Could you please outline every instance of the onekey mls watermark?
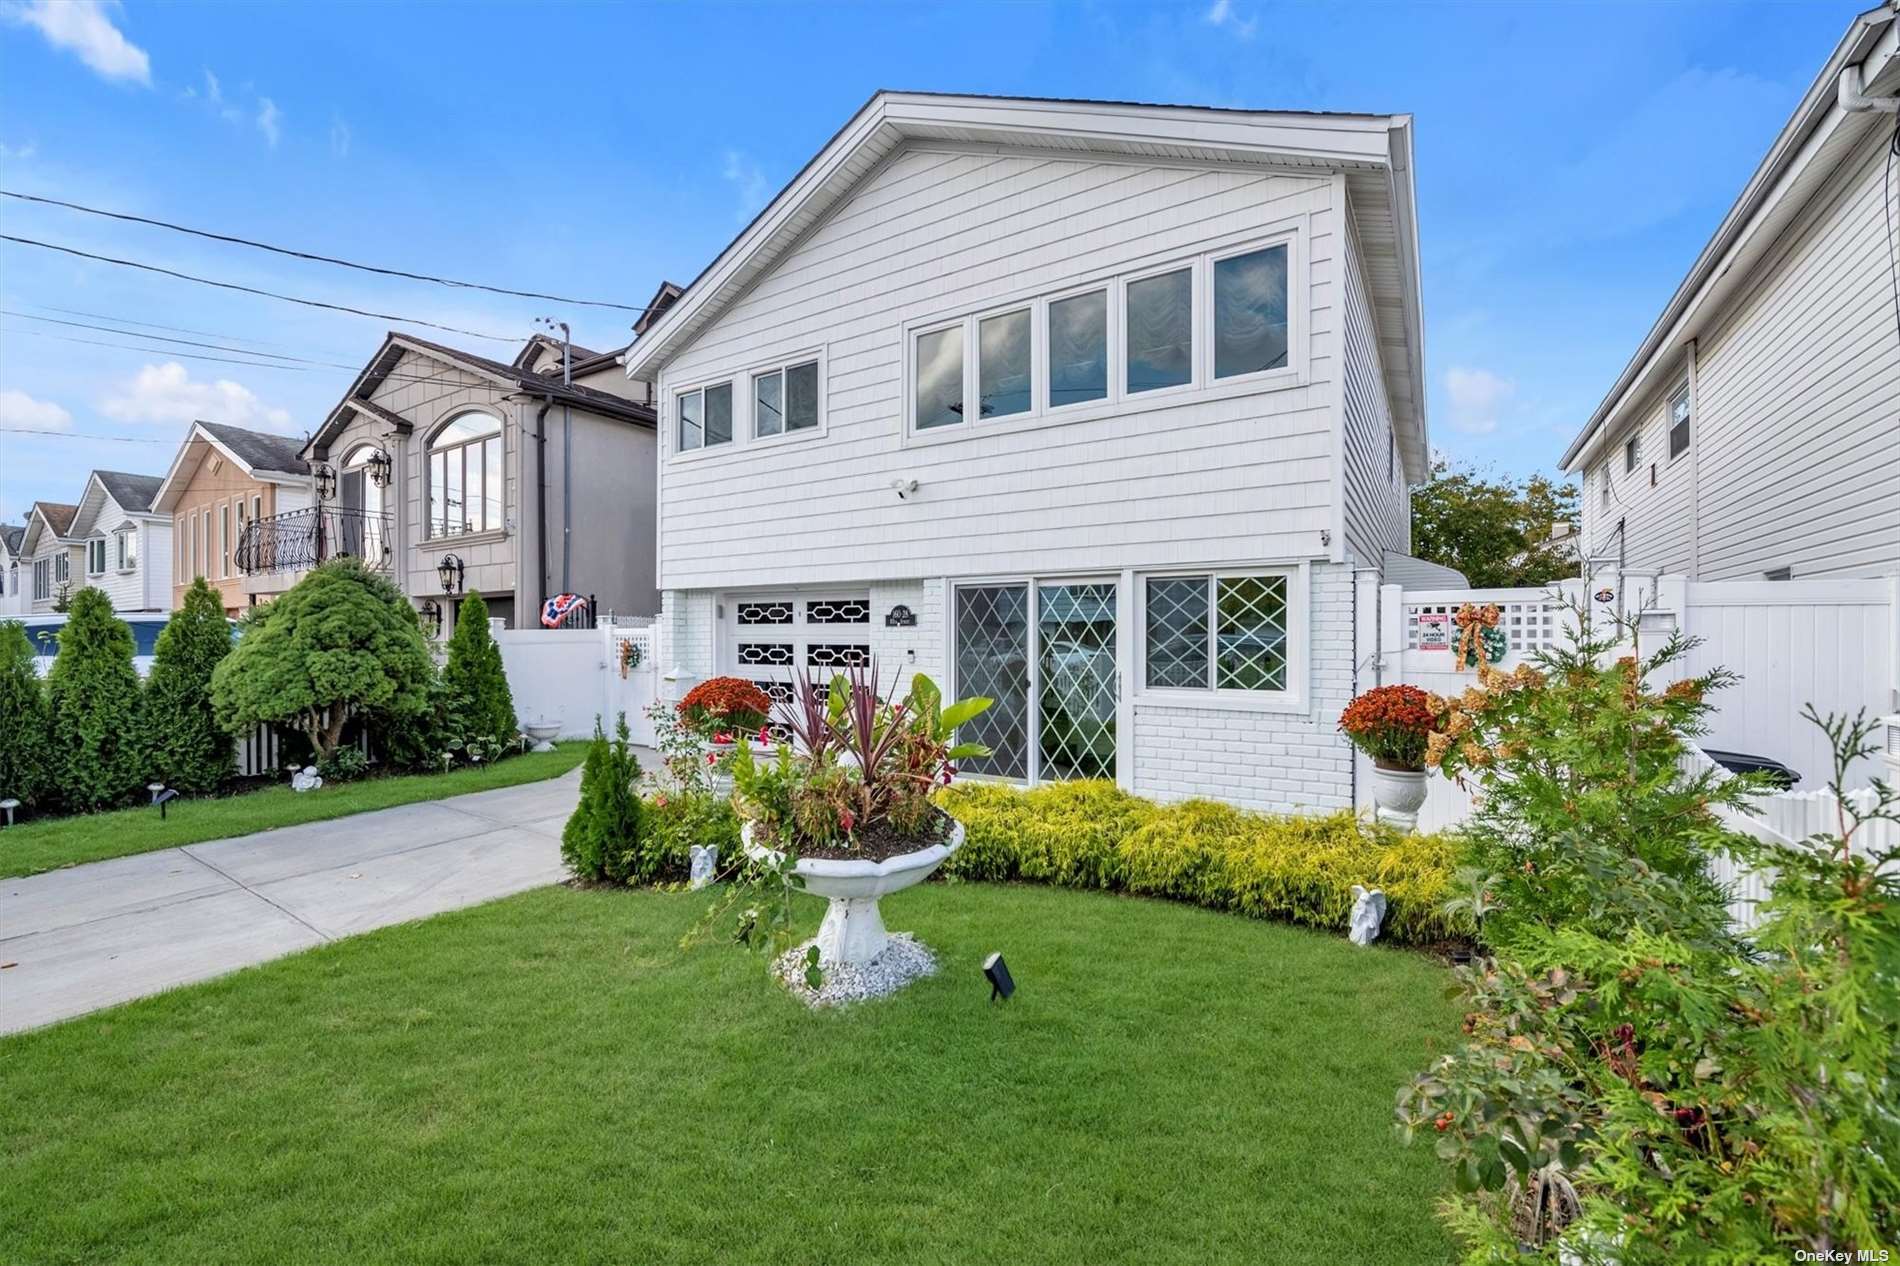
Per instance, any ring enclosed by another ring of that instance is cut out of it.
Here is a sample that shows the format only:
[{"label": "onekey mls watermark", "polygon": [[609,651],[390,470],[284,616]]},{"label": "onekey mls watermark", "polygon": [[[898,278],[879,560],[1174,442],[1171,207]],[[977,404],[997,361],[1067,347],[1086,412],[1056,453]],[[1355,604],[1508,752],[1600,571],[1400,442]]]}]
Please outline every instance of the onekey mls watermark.
[{"label": "onekey mls watermark", "polygon": [[1849,1264],[1854,1263],[1887,1263],[1893,1260],[1893,1251],[1885,1248],[1863,1248],[1859,1249],[1819,1250],[1796,1250],[1794,1261],[1800,1262]]}]

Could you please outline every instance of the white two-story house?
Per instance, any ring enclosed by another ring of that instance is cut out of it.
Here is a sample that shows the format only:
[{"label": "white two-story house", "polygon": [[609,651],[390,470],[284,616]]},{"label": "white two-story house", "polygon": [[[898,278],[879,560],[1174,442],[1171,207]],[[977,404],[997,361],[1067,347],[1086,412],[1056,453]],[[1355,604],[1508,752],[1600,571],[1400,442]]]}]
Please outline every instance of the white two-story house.
[{"label": "white two-story house", "polygon": [[1561,457],[1564,470],[1583,475],[1582,548],[1598,568],[1624,563],[1708,581],[1850,578],[1900,574],[1900,274],[1895,274],[1900,217],[1893,200],[1900,191],[1900,15],[1890,2],[1856,17],[1759,166],[1603,400]]},{"label": "white two-story house", "polygon": [[171,566],[172,521],[169,515],[155,510],[152,502],[162,482],[161,477],[95,470],[88,477],[69,530],[70,538],[79,543],[83,565],[79,583],[105,592],[117,613],[164,613],[173,609]]},{"label": "white two-story house", "polygon": [[1371,652],[1383,559],[1409,545],[1409,482],[1425,478],[1427,455],[1410,118],[880,92],[626,351],[626,375],[654,382],[660,417],[658,544],[663,670],[676,680],[736,673],[785,698],[794,675],[877,661],[887,691],[922,670],[956,693],[996,700],[966,732],[993,751],[965,771],[1023,781],[1102,776],[1152,796],[1210,795],[1277,810],[1354,804],[1354,762],[1335,725]]},{"label": "white two-story house", "polygon": [[71,504],[36,501],[27,515],[18,555],[26,597],[21,613],[32,614],[53,612],[79,585],[76,577],[83,568],[83,545],[70,534],[77,507]]}]

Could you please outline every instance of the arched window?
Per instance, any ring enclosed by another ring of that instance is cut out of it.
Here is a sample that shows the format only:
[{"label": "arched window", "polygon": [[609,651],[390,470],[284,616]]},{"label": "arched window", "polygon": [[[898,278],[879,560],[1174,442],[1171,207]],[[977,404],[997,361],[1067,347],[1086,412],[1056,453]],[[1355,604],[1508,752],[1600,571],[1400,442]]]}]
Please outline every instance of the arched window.
[{"label": "arched window", "polygon": [[441,537],[502,528],[503,461],[499,421],[487,413],[469,412],[458,415],[436,433],[429,445],[429,536]]}]

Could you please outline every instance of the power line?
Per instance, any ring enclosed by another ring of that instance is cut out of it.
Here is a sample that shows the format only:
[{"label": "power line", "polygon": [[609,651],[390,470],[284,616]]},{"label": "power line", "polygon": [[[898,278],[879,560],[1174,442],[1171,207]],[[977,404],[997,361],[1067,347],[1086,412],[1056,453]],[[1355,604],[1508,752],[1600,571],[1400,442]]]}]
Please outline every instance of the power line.
[{"label": "power line", "polygon": [[38,322],[183,345],[244,354],[263,358],[340,368],[348,367],[340,363],[320,361],[292,355],[178,338],[160,334],[42,316],[0,307],[0,314]]},{"label": "power line", "polygon": [[515,344],[523,340],[512,337],[495,335],[420,319],[384,313],[294,296],[198,276],[136,261],[106,256],[29,238],[0,233],[0,240],[36,247],[101,262],[142,270],[210,286],[255,295],[306,306],[402,324],[412,324],[500,343]]},{"label": "power line", "polygon": [[134,443],[151,443],[166,444],[177,448],[178,440],[171,438],[125,436],[116,436],[97,433],[91,433],[45,430],[17,427],[0,427],[0,433],[10,433],[48,437]]},{"label": "power line", "polygon": [[254,343],[263,346],[291,346],[286,344],[263,340],[133,319],[113,314],[104,314],[83,310],[78,310],[43,304],[27,303],[26,306],[43,311],[117,322],[121,324],[185,334],[192,334],[239,343]]},{"label": "power line", "polygon": [[505,288],[366,264],[274,245],[240,237],[198,229],[158,219],[106,210],[66,201],[0,189],[0,195],[26,201],[59,207],[122,221],[149,225],[206,239],[244,246],[304,260],[326,263],[370,273],[432,283],[455,288],[479,290],[497,294],[637,313],[649,311],[646,307],[602,301],[584,300],[543,293]]},{"label": "power line", "polygon": [[257,368],[268,368],[298,372],[308,372],[309,367],[269,361],[251,360],[191,353],[168,347],[154,347],[136,344],[82,338],[42,331],[5,329],[5,333],[29,337],[43,338],[83,345],[131,350],[178,359],[187,359],[247,366]]}]

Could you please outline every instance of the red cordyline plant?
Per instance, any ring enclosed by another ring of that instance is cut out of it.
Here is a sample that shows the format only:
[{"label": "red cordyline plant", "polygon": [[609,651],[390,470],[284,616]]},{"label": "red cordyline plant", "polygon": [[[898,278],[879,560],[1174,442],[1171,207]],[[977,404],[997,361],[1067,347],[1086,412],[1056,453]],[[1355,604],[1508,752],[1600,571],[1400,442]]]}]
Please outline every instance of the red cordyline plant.
[{"label": "red cordyline plant", "polygon": [[1392,685],[1373,688],[1354,699],[1341,715],[1339,727],[1357,747],[1383,768],[1421,772],[1425,767],[1427,745],[1435,720],[1425,691],[1411,685]]},{"label": "red cordyline plant", "polygon": [[743,733],[749,735],[764,726],[772,708],[772,701],[757,685],[740,677],[722,676],[709,679],[693,687],[677,705],[677,712],[682,722],[703,738],[729,742],[733,734]]}]

